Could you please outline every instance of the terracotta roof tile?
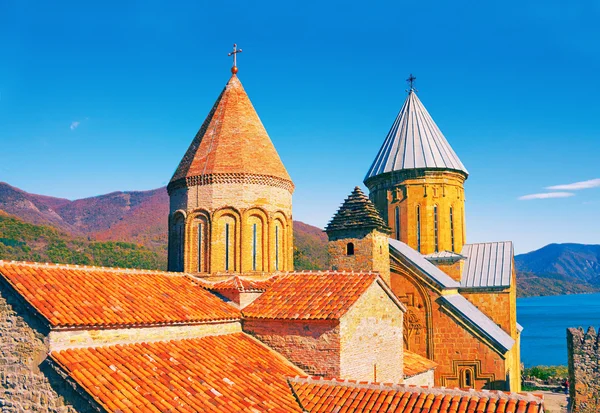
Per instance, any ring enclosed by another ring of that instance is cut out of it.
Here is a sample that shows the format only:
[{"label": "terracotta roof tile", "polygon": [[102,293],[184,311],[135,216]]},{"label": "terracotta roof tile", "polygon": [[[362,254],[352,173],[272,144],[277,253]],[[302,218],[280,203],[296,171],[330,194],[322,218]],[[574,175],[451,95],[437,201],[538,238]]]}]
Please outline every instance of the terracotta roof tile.
[{"label": "terracotta roof tile", "polygon": [[245,275],[237,275],[220,276],[216,276],[208,278],[199,278],[200,285],[207,289],[212,291],[235,290],[242,292],[264,292],[273,284],[276,278],[276,275],[271,274],[267,276],[261,275],[262,276],[250,275],[246,276]]},{"label": "terracotta roof tile", "polygon": [[332,232],[356,229],[376,229],[387,234],[391,233],[391,230],[382,218],[374,205],[358,186],[357,186],[344,202],[328,224],[325,230],[330,236]]},{"label": "terracotta roof tile", "polygon": [[79,327],[139,325],[157,324],[194,323],[223,320],[237,320],[241,316],[238,310],[229,305],[199,286],[192,278],[180,273],[171,273],[156,271],[134,270],[66,265],[11,262],[0,261],[0,275],[53,327]]},{"label": "terracotta roof tile", "polygon": [[218,98],[184,156],[172,178],[171,183],[186,178],[216,174],[245,174],[271,176],[291,183],[291,179],[241,83],[237,76],[233,75]]},{"label": "terracotta roof tile", "polygon": [[405,377],[411,377],[418,374],[434,369],[439,365],[437,363],[417,354],[407,350],[404,350],[404,373]]},{"label": "terracotta roof tile", "polygon": [[280,355],[244,333],[236,333],[195,339],[66,350],[51,353],[51,358],[97,402],[108,411],[139,412],[163,412],[167,411],[190,412],[302,412],[290,390],[285,377],[302,373]]},{"label": "terracotta roof tile", "polygon": [[301,272],[281,273],[267,291],[244,309],[243,314],[245,318],[282,319],[338,319],[346,313],[349,309],[372,284],[378,277],[378,273],[361,273],[326,271],[324,272]]},{"label": "terracotta roof tile", "polygon": [[520,412],[543,413],[543,399],[531,394],[516,394],[486,391],[466,391],[455,389],[418,387],[413,386],[359,382],[346,380],[302,378],[296,377],[288,380],[292,390],[303,410],[308,413],[352,412],[357,413],[421,413],[425,412],[446,413],[515,413]]}]

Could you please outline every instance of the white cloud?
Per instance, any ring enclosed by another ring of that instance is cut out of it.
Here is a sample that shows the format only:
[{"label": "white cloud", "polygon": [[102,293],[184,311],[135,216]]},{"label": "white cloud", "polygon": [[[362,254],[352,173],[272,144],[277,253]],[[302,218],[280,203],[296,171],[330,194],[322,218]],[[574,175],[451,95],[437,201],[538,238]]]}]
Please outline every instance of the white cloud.
[{"label": "white cloud", "polygon": [[521,200],[545,199],[558,198],[565,198],[574,196],[575,194],[568,192],[552,192],[548,193],[543,193],[533,194],[522,196],[517,199]]},{"label": "white cloud", "polygon": [[70,126],[71,131],[72,130],[75,130],[80,124],[80,122],[78,121],[73,121]]},{"label": "white cloud", "polygon": [[570,191],[600,187],[600,179],[593,179],[591,180],[577,182],[569,184],[559,185],[547,187],[546,189],[551,190],[563,190]]}]

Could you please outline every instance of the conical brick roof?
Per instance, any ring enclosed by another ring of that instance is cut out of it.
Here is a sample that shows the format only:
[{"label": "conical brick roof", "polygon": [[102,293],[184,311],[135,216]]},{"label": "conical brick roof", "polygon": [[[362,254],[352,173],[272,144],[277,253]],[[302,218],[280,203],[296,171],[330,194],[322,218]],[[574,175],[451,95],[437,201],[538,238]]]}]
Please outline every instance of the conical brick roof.
[{"label": "conical brick roof", "polygon": [[391,233],[390,229],[381,217],[371,200],[365,195],[361,189],[357,186],[345,201],[331,220],[325,229],[327,233],[334,231],[361,229],[376,229],[385,233]]},{"label": "conical brick roof", "polygon": [[292,181],[238,77],[234,74],[230,79],[186,152],[170,182],[170,186],[190,179],[194,182],[215,180],[214,176],[227,176],[229,180],[242,177],[248,182],[260,182],[257,178],[267,178],[280,184],[282,180],[285,186],[293,189]]},{"label": "conical brick roof", "polygon": [[468,175],[468,172],[418,97],[415,91],[411,89],[398,115],[365,178],[365,181],[376,176],[389,172],[412,169],[454,170]]}]

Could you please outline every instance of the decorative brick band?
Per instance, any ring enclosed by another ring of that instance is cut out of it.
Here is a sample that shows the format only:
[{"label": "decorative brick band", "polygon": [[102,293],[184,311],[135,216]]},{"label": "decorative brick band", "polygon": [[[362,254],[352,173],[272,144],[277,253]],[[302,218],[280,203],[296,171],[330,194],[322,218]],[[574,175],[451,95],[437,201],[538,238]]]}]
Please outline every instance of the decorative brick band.
[{"label": "decorative brick band", "polygon": [[291,181],[278,177],[267,175],[240,173],[220,173],[216,174],[199,175],[183,178],[170,182],[167,188],[169,194],[176,189],[186,187],[207,185],[216,184],[253,184],[270,186],[284,189],[293,194],[294,189],[294,185]]}]

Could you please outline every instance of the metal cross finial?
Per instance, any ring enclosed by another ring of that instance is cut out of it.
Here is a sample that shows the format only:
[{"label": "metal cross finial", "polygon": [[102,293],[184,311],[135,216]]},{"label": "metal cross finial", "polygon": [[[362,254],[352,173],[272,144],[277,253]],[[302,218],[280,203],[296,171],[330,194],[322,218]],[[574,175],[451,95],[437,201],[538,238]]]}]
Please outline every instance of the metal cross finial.
[{"label": "metal cross finial", "polygon": [[237,44],[234,43],[232,52],[228,53],[228,56],[233,56],[233,65],[231,69],[232,73],[235,74],[236,74],[238,70],[237,67],[237,61],[236,56],[237,54],[242,52],[242,49],[237,49]]},{"label": "metal cross finial", "polygon": [[405,80],[409,83],[409,88],[408,92],[416,91],[415,87],[414,89],[414,85],[416,78],[411,72],[408,79]]}]

